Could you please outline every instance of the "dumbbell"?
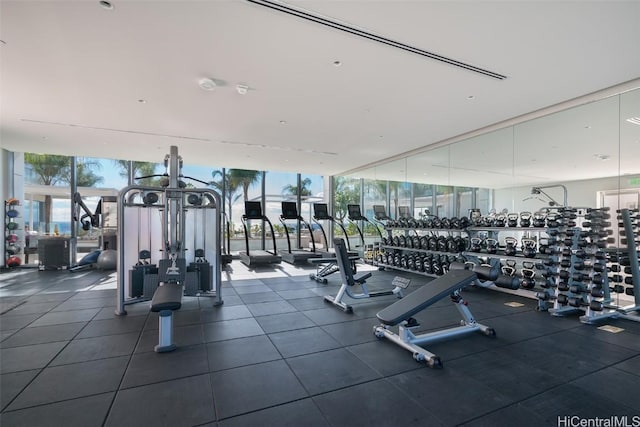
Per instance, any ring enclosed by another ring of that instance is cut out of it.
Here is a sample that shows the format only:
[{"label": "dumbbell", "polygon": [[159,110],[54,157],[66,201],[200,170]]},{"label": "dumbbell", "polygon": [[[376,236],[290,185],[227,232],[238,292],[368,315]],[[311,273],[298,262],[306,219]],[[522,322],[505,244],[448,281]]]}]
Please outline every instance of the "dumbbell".
[{"label": "dumbbell", "polygon": [[559,304],[563,305],[567,305],[569,301],[569,297],[567,295],[563,294],[559,294],[556,299]]},{"label": "dumbbell", "polygon": [[576,296],[574,297],[569,297],[568,300],[568,305],[579,308],[579,307],[588,306],[588,304],[582,296]]},{"label": "dumbbell", "polygon": [[438,236],[437,241],[437,248],[436,250],[440,252],[446,252],[447,250],[447,238],[444,236]]},{"label": "dumbbell", "polygon": [[586,288],[583,285],[579,284],[572,284],[574,285],[570,285],[569,290],[570,292],[575,294],[582,293],[586,292]]},{"label": "dumbbell", "polygon": [[536,285],[535,274],[535,270],[532,269],[533,265],[530,265],[530,263],[523,263],[523,268],[521,269],[522,279],[520,282],[520,286],[524,289],[528,290],[533,289]]},{"label": "dumbbell", "polygon": [[453,238],[457,245],[456,251],[454,252],[462,252],[466,250],[468,244],[468,240],[467,239],[460,236]]},{"label": "dumbbell", "polygon": [[407,265],[410,270],[416,270],[416,259],[414,255],[410,255],[408,258]]},{"label": "dumbbell", "polygon": [[410,248],[414,248],[414,241],[412,236],[407,236],[406,238],[405,236],[405,241],[406,247]]},{"label": "dumbbell", "polygon": [[428,240],[428,249],[432,251],[437,251],[438,249],[438,237],[434,235],[435,236],[430,236]]},{"label": "dumbbell", "polygon": [[456,217],[452,217],[450,220],[450,228],[455,229],[459,229],[461,228],[460,221],[461,220]]},{"label": "dumbbell", "polygon": [[428,255],[423,258],[423,266],[424,272],[428,273],[429,274],[433,274],[433,260],[432,256]]},{"label": "dumbbell", "polygon": [[444,274],[444,272],[439,257],[434,257],[431,262],[432,270],[432,274],[434,274],[440,276]]},{"label": "dumbbell", "polygon": [[400,258],[400,267],[406,269],[408,269],[408,257],[406,254],[402,254]]},{"label": "dumbbell", "polygon": [[415,260],[415,269],[420,272],[424,272],[423,257],[417,256]]},{"label": "dumbbell", "polygon": [[421,247],[421,237],[416,235],[417,236],[413,236],[412,241],[412,247],[418,249],[422,248]]},{"label": "dumbbell", "polygon": [[432,225],[431,223],[432,228],[442,228],[442,222],[440,218],[438,217],[433,217],[432,220]]},{"label": "dumbbell", "polygon": [[634,289],[633,287],[629,287],[625,289],[625,293],[626,295],[635,296]]},{"label": "dumbbell", "polygon": [[517,247],[518,241],[516,238],[512,237],[506,237],[505,240],[505,254],[508,256],[515,256],[517,251]]},{"label": "dumbbell", "polygon": [[413,218],[409,218],[407,221],[407,227],[410,228],[417,228],[417,223],[415,219]]},{"label": "dumbbell", "polygon": [[559,291],[568,292],[570,287],[567,281],[562,280],[562,281],[559,282],[557,287]]},{"label": "dumbbell", "polygon": [[445,217],[440,220],[440,226],[444,229],[449,229],[451,228],[451,224],[449,219]]},{"label": "dumbbell", "polygon": [[400,253],[393,253],[391,259],[392,260],[391,265],[398,266],[399,268],[400,264]]},{"label": "dumbbell", "polygon": [[465,216],[464,216],[460,218],[459,223],[459,228],[462,229],[469,227],[471,224],[471,222],[469,218]]},{"label": "dumbbell", "polygon": [[604,297],[604,289],[600,286],[595,286],[590,289],[590,294],[592,297],[599,298]]},{"label": "dumbbell", "polygon": [[420,239],[420,248],[424,250],[428,250],[429,247],[428,242],[428,237],[426,236],[421,236]]}]

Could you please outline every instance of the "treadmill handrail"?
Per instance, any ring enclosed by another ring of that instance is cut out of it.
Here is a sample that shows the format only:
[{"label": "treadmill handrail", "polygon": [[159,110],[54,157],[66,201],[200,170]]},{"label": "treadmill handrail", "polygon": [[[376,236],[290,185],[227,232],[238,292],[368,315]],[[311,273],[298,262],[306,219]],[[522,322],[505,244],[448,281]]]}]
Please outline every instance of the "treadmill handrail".
[{"label": "treadmill handrail", "polygon": [[266,222],[269,226],[273,243],[273,251],[268,251],[270,250],[265,249],[265,251],[274,255],[277,255],[277,250],[275,234],[273,226],[271,222],[268,217],[264,216],[258,217],[250,217],[246,215],[242,215],[241,219],[245,233],[246,252],[248,256],[250,254],[249,241],[249,229],[247,228],[246,221],[249,220],[259,219]]}]

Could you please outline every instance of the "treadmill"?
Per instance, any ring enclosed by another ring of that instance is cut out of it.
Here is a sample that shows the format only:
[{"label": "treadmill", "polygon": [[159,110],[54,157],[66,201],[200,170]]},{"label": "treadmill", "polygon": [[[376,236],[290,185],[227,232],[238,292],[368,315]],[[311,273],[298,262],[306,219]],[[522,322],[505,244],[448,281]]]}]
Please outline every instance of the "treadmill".
[{"label": "treadmill", "polygon": [[[273,264],[279,264],[283,258],[277,252],[275,234],[271,221],[263,214],[261,202],[255,201],[245,201],[245,212],[241,219],[244,228],[246,247],[246,251],[241,251],[239,254],[241,262],[250,267],[258,265]],[[261,250],[250,250],[249,245],[249,238],[250,230],[246,223],[250,220],[260,220],[266,222],[269,226],[271,233],[273,244],[273,251]]]},{"label": "treadmill", "polygon": [[325,246],[323,251],[320,251],[325,258],[335,256],[335,252],[331,249],[329,247],[327,236],[323,227],[319,221],[328,221],[333,225],[338,225],[344,234],[347,245],[347,252],[350,257],[354,256],[358,256],[358,252],[351,250],[347,232],[343,224],[328,214],[328,205],[325,203],[314,203],[313,206],[314,211],[313,220],[320,228],[324,241]]},{"label": "treadmill", "polygon": [[388,222],[391,218],[387,215],[386,210],[384,205],[373,205],[374,217],[372,222],[377,228],[382,241],[383,236],[379,229],[378,224],[379,224],[385,229],[387,220]]},{"label": "treadmill", "polygon": [[[287,239],[288,249],[286,252],[280,251],[280,255],[282,256],[282,260],[290,264],[308,263],[308,260],[312,258],[320,258],[321,254],[316,252],[315,241],[311,227],[299,214],[297,208],[297,204],[294,202],[286,202],[281,202],[282,212],[279,218],[284,227]],[[295,220],[305,225],[309,231],[311,237],[312,247],[311,251],[302,249],[300,248],[292,250],[290,236],[286,221],[288,220]]]}]

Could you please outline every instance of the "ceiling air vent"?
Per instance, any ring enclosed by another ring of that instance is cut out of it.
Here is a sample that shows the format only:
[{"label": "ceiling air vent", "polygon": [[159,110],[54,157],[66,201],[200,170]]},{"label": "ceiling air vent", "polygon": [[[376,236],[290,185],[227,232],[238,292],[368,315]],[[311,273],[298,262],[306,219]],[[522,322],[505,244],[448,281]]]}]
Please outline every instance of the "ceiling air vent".
[{"label": "ceiling air vent", "polygon": [[416,54],[467,70],[500,80],[505,80],[507,76],[488,70],[484,69],[453,59],[409,45],[381,36],[349,26],[299,9],[295,9],[280,3],[267,0],[247,0],[248,2],[274,10],[283,13],[313,22],[360,37],[383,44]]}]

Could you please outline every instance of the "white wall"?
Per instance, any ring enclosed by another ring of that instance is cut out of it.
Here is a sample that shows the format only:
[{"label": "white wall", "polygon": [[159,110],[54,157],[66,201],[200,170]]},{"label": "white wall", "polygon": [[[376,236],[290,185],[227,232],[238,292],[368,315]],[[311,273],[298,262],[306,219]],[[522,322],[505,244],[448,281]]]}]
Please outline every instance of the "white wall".
[{"label": "white wall", "polygon": [[[597,179],[566,182],[562,183],[567,189],[567,202],[569,206],[576,207],[597,207],[597,192],[602,191],[623,189],[638,188],[638,184],[630,184],[630,180],[640,178],[639,174],[630,176],[614,177]],[[531,186],[526,187],[517,187],[505,189],[498,189],[494,190],[493,206],[498,212],[505,208],[510,212],[528,211],[534,212],[549,205],[535,198],[527,200],[523,199],[532,197],[531,192]],[[561,204],[563,203],[563,191],[559,188],[553,188],[548,190],[543,188],[551,197]],[[540,195],[539,197],[546,200],[544,196]]]}]

